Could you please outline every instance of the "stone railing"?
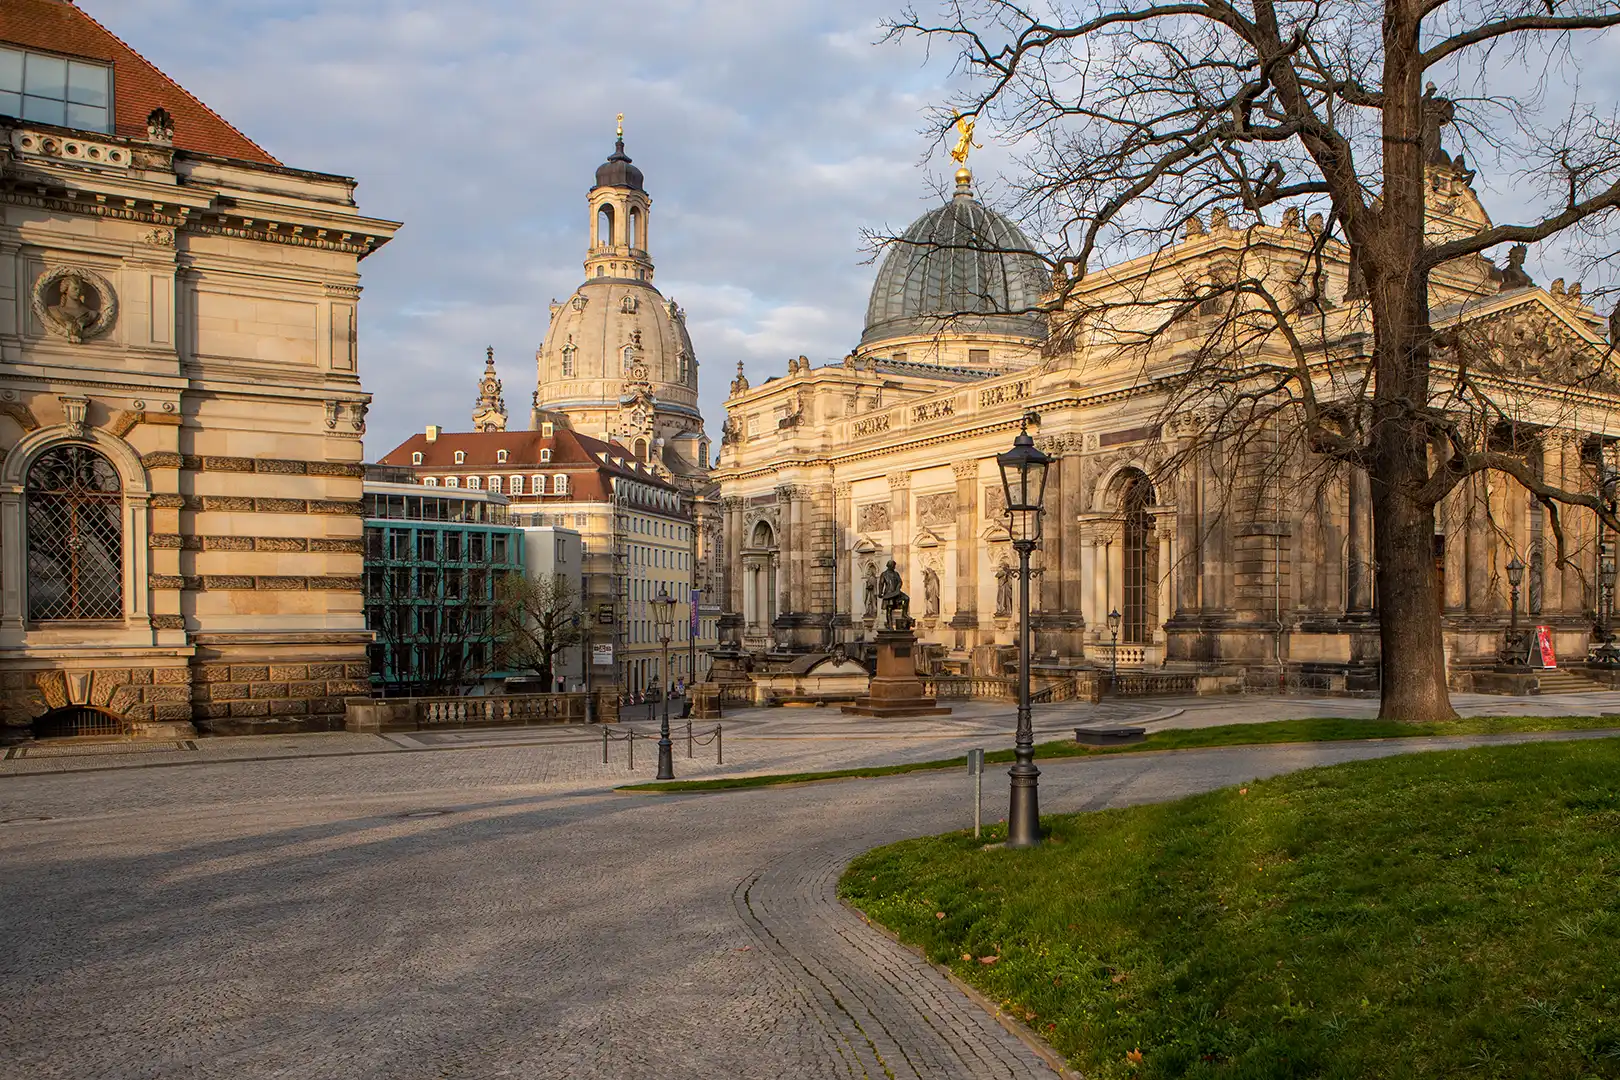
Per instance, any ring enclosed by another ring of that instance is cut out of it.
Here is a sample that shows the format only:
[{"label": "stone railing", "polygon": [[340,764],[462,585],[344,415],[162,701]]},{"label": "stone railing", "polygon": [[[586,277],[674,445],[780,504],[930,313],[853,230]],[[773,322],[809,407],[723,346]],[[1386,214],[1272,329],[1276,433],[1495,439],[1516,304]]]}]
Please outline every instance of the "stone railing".
[{"label": "stone railing", "polygon": [[[358,732],[408,731],[474,727],[517,726],[536,724],[585,723],[587,719],[586,693],[461,696],[378,699],[351,699],[346,702],[345,729]],[[612,691],[596,691],[592,719],[599,722],[616,721],[618,712]]]},{"label": "stone railing", "polygon": [[[1123,644],[1116,646],[1111,642],[1103,641],[1092,646],[1096,653],[1096,662],[1101,666],[1112,666],[1117,663],[1119,668],[1141,668],[1146,661],[1146,647],[1139,645],[1129,645]],[[1117,653],[1117,659],[1110,660],[1110,653]]]},{"label": "stone railing", "polygon": [[922,681],[925,696],[941,700],[990,700],[1013,701],[1017,700],[1017,688],[1016,679],[987,676],[923,676]]},{"label": "stone railing", "polygon": [[1200,692],[1199,676],[1193,673],[1156,673],[1122,672],[1113,678],[1112,695],[1120,697],[1134,697],[1196,694]]}]

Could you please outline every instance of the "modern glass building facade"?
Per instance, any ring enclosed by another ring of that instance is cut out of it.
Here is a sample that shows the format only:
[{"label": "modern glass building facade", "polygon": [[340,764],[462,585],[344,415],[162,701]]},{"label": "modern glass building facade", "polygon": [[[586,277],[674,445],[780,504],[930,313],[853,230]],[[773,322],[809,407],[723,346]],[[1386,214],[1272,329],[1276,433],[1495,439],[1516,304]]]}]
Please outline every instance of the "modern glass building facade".
[{"label": "modern glass building facade", "polygon": [[494,616],[498,585],[504,575],[524,572],[524,532],[508,523],[507,499],[497,493],[445,489],[426,495],[421,485],[368,480],[365,486],[365,589],[367,624],[376,636],[369,652],[373,689],[385,695],[433,695],[475,692],[486,682],[505,678],[496,667],[499,651]]}]

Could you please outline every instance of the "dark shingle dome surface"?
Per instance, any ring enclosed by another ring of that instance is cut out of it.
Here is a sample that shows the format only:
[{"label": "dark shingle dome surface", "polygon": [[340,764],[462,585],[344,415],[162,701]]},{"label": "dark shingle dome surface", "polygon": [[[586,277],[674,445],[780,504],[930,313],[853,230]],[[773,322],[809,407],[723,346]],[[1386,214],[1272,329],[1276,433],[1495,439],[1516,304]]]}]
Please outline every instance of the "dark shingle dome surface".
[{"label": "dark shingle dome surface", "polygon": [[1045,318],[1031,310],[1038,302],[1045,274],[1029,240],[1015,224],[974,200],[967,182],[960,181],[954,198],[917,219],[885,255],[872,290],[861,345],[865,347],[884,340],[939,332],[1003,334],[1038,340],[1046,338]]},{"label": "dark shingle dome surface", "polygon": [[595,187],[616,187],[644,191],[642,171],[631,163],[632,159],[625,154],[623,138],[618,138],[615,151],[596,171]]}]

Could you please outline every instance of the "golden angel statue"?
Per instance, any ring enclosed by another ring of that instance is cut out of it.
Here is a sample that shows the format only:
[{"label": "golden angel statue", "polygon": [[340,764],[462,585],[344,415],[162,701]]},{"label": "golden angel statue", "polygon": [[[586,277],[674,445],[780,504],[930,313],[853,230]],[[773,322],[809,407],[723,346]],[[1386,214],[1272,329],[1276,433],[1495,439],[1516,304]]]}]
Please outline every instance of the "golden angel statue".
[{"label": "golden angel statue", "polygon": [[950,156],[960,165],[965,165],[971,149],[982,148],[981,144],[973,142],[973,135],[976,122],[976,118],[961,116],[956,121],[955,125],[959,136],[955,146],[950,152]]}]

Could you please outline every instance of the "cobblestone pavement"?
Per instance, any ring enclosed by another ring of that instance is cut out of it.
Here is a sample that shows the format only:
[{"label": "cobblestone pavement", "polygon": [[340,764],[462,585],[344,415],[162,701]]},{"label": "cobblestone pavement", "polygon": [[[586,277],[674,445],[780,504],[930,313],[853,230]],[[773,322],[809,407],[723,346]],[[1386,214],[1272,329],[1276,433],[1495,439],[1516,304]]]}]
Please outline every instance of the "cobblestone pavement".
[{"label": "cobblestone pavement", "polygon": [[[548,778],[547,747],[519,746],[0,778],[0,1074],[12,1078],[507,1078],[952,1078],[1053,1076],[1043,1057],[941,975],[836,903],[835,878],[850,857],[883,841],[962,827],[972,818],[967,777],[950,772],[705,795],[635,796]],[[1516,736],[1238,748],[1050,762],[1042,767],[1043,809],[1070,811],[1159,800],[1299,768],[1410,750],[1512,741]],[[998,772],[987,787],[989,818],[999,817],[1007,789]]]}]

